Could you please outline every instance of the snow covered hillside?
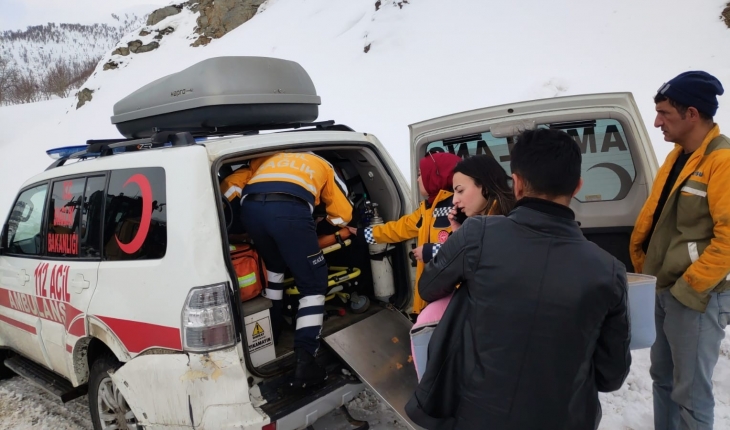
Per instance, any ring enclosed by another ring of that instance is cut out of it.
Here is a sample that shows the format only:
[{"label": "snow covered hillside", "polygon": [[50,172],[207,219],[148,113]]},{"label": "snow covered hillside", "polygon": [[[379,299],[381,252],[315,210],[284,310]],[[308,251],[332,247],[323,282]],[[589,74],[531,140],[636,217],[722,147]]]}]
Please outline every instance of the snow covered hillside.
[{"label": "snow covered hillside", "polygon": [[[187,9],[158,23],[142,38],[136,30],[116,46],[125,47],[132,37],[146,44],[154,40],[155,30],[175,29],[160,40],[158,50],[125,56],[108,53],[84,87],[94,91],[92,101],[77,109],[74,99],[50,109],[46,103],[37,106],[44,114],[16,116],[23,107],[0,107],[0,125],[4,131],[0,147],[2,155],[0,162],[4,186],[0,194],[0,207],[7,207],[23,179],[48,164],[43,151],[47,148],[82,143],[87,139],[120,136],[109,120],[114,102],[149,82],[210,57],[228,55],[255,55],[279,57],[299,62],[311,75],[323,100],[319,119],[334,119],[358,130],[374,133],[386,144],[406,175],[410,170],[407,124],[452,112],[521,100],[572,94],[614,91],[632,91],[637,100],[661,161],[671,148],[652,127],[653,111],[652,95],[662,83],[686,69],[706,69],[730,86],[730,57],[721,53],[730,49],[730,31],[719,18],[725,0],[708,0],[688,8],[685,0],[664,0],[596,2],[522,0],[517,2],[467,1],[444,3],[436,0],[398,1],[268,0],[255,18],[206,46],[191,48],[198,14]],[[722,98],[717,120],[721,124],[730,124],[730,105]],[[116,69],[102,70],[110,60],[118,65]],[[696,35],[689,39],[678,27]]]},{"label": "snow covered hillside", "polygon": [[121,14],[110,14],[108,22],[89,24],[51,23],[30,27],[20,30],[8,30],[0,32],[0,57],[8,61],[22,74],[32,73],[37,77],[45,75],[51,66],[62,60],[72,64],[83,64],[87,61],[97,59],[107,53],[130,31],[138,28],[143,25],[147,14],[153,10],[145,9],[136,12],[128,11]]},{"label": "snow covered hillside", "polygon": [[[253,19],[206,46],[192,47],[198,14],[187,9],[152,26],[129,31],[118,43],[103,50],[105,56],[83,87],[93,91],[91,100],[78,109],[76,97],[23,105],[0,107],[0,214],[4,219],[21,183],[51,164],[44,151],[54,147],[83,144],[86,139],[120,137],[110,120],[114,103],[145,84],[210,57],[237,55],[269,56],[297,61],[309,72],[322,99],[319,120],[334,119],[357,130],[375,134],[384,143],[408,178],[410,167],[408,124],[453,112],[530,99],[599,92],[631,91],[636,99],[660,163],[672,147],[653,126],[654,108],[652,97],[663,82],[686,70],[705,70],[717,76],[730,90],[730,29],[718,18],[728,0],[707,0],[690,4],[687,0],[602,1],[550,0],[459,0],[447,2],[436,0],[267,0]],[[601,430],[651,428],[652,405],[647,350],[635,352],[631,374],[621,391],[601,396],[604,412]],[[730,427],[730,337],[725,339],[715,377],[717,429]],[[725,134],[730,134],[730,92],[721,97],[716,120]],[[136,39],[144,45],[157,41],[160,47],[150,52],[112,55],[112,49],[126,47]],[[104,65],[113,63],[115,68],[103,69]]]}]

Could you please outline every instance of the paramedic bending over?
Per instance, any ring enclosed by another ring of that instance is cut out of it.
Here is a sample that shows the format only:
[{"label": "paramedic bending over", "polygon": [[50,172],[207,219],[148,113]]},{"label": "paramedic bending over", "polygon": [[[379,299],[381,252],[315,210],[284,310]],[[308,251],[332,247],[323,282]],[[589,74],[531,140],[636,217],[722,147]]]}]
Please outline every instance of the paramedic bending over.
[{"label": "paramedic bending over", "polygon": [[271,156],[252,160],[250,169],[239,169],[222,183],[224,193],[230,201],[241,195],[241,221],[263,259],[267,269],[268,283],[264,295],[273,301],[272,320],[275,339],[280,335],[281,327],[284,271],[289,268],[301,295],[297,316],[294,346],[297,362],[293,386],[303,387],[324,381],[327,377],[325,370],[317,365],[314,360],[319,344],[319,339],[322,326],[328,273],[324,256],[318,244],[315,221],[312,216],[313,208],[323,202],[326,208],[326,219],[332,225],[344,227],[352,218],[352,205],[348,199],[346,186],[337,176],[333,168],[325,159],[310,153],[278,153]]}]

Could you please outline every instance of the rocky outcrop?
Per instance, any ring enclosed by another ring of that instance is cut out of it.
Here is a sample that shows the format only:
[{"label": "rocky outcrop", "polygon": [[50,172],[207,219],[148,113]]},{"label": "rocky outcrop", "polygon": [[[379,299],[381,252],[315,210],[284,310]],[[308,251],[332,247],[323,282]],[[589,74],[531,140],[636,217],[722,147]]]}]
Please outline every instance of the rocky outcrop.
[{"label": "rocky outcrop", "polygon": [[159,43],[154,41],[149,43],[145,45],[139,40],[135,40],[127,43],[129,51],[132,53],[142,53],[149,52],[158,48],[159,48]]},{"label": "rocky outcrop", "polygon": [[128,47],[119,47],[112,52],[112,55],[118,55],[125,56],[129,55],[130,51]]},{"label": "rocky outcrop", "polygon": [[86,103],[91,101],[92,99],[93,90],[86,88],[84,88],[76,94],[77,96],[78,102],[76,108],[77,110],[81,107]]},{"label": "rocky outcrop", "polygon": [[175,29],[171,27],[167,27],[164,29],[160,30],[156,30],[157,34],[153,38],[160,41],[163,37],[172,33],[176,30]]},{"label": "rocky outcrop", "polygon": [[265,0],[190,0],[187,4],[193,12],[200,12],[197,22],[196,32],[199,36],[192,45],[196,47],[207,45],[212,39],[216,39],[222,37],[226,34],[252,18],[257,13],[259,6],[265,2]]},{"label": "rocky outcrop", "polygon": [[102,66],[104,71],[109,70],[117,69],[119,65],[119,64],[111,60],[110,60]]},{"label": "rocky outcrop", "polygon": [[147,25],[150,26],[155,25],[166,18],[177,14],[181,12],[183,5],[181,4],[179,5],[173,5],[169,6],[156,10],[150,14],[147,20]]}]

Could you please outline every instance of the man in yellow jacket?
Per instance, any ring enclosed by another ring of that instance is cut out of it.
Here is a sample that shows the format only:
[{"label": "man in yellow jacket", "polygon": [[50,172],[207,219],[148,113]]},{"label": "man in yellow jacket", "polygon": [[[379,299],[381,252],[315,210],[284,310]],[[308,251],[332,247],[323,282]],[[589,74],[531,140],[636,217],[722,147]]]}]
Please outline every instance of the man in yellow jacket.
[{"label": "man in yellow jacket", "polygon": [[661,128],[666,141],[675,143],[675,147],[659,170],[650,196],[639,215],[631,239],[631,258],[636,272],[657,276],[657,294],[655,308],[656,340],[651,349],[651,373],[653,384],[655,429],[711,429],[714,421],[714,402],[711,379],[730,314],[730,138],[720,134],[719,126],[712,121],[718,105],[716,96],[724,94],[721,82],[706,72],[692,71],[683,73],[663,85],[655,97],[657,115],[654,125]]},{"label": "man in yellow jacket", "polygon": [[314,208],[323,202],[326,210],[326,220],[333,225],[343,227],[352,219],[352,205],[348,198],[346,185],[337,176],[332,165],[322,158],[312,153],[278,153],[273,155],[252,160],[249,168],[239,169],[224,180],[221,186],[222,191],[229,200],[241,199],[241,220],[266,265],[268,281],[265,296],[273,301],[272,322],[274,334],[277,339],[280,332],[282,302],[284,291],[284,273],[287,268],[291,271],[301,296],[297,313],[294,347],[297,359],[297,363],[293,385],[302,387],[324,381],[327,376],[325,370],[317,365],[314,360],[319,344],[319,338],[322,326],[328,273],[324,256],[319,246],[315,221],[312,215]]}]

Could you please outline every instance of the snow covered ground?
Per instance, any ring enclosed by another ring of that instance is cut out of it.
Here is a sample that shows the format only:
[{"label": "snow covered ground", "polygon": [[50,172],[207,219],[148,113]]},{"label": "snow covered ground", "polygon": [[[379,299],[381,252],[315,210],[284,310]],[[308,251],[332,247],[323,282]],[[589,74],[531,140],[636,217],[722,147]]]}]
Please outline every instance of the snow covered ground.
[{"label": "snow covered ground", "polygon": [[[184,68],[206,58],[227,55],[255,55],[279,57],[299,62],[310,74],[323,101],[319,119],[333,119],[359,130],[373,133],[382,140],[408,178],[411,164],[407,124],[449,113],[515,101],[596,92],[629,91],[634,94],[661,163],[671,147],[652,126],[654,105],[650,99],[663,82],[685,70],[704,69],[714,74],[730,89],[730,55],[730,30],[717,18],[728,0],[708,0],[687,6],[687,0],[617,0],[612,2],[563,0],[467,1],[444,2],[439,0],[381,1],[376,11],[375,0],[307,0],[269,0],[254,19],[204,48],[190,48],[196,16],[188,11],[163,20],[155,28],[174,27],[175,32],[163,38],[157,51],[121,57],[106,56],[85,86],[94,90],[93,100],[77,110],[75,99],[61,99],[27,105],[0,107],[0,216],[5,217],[20,185],[30,176],[46,168],[50,161],[43,152],[48,148],[85,143],[85,139],[118,137],[109,120],[114,102],[155,79]],[[89,428],[83,399],[63,407],[21,380],[0,381],[0,428]],[[604,413],[601,430],[647,429],[652,427],[652,405],[648,350],[634,352],[634,363],[626,384],[618,392],[601,396]],[[730,428],[730,336],[722,344],[723,352],[715,372],[716,429]],[[370,395],[365,395],[350,404],[356,418],[369,419],[376,429],[393,428],[394,415]],[[727,134],[730,129],[730,93],[720,98],[720,108],[716,120]],[[101,65],[109,60],[119,61],[120,68],[102,72]],[[337,411],[318,424],[324,426],[336,419]]]},{"label": "snow covered ground", "polygon": [[[65,405],[48,394],[19,377],[0,381],[0,430],[93,430],[89,415],[87,397],[74,400]],[[370,391],[366,390],[350,402],[348,409],[352,418],[368,422],[371,430],[390,430],[405,429],[394,412],[390,410]],[[353,428],[346,420],[342,411],[336,410],[314,423],[314,430],[349,430]]]},{"label": "snow covered ground", "polygon": [[[0,382],[0,430],[46,429],[51,430],[91,429],[86,398],[77,399],[64,406],[41,390],[17,377]],[[630,373],[623,387],[617,392],[600,395],[604,415],[598,430],[642,430],[653,428],[652,397],[651,380],[649,376],[649,349],[632,352],[633,361]],[[395,413],[387,408],[371,391],[367,390],[350,402],[348,409],[352,417],[359,420],[368,421],[372,430],[405,429]],[[713,377],[716,406],[715,411],[715,429],[730,429],[730,327],[721,347],[721,356]],[[315,423],[315,430],[348,430],[352,428],[344,419],[341,411],[336,410]]]}]

